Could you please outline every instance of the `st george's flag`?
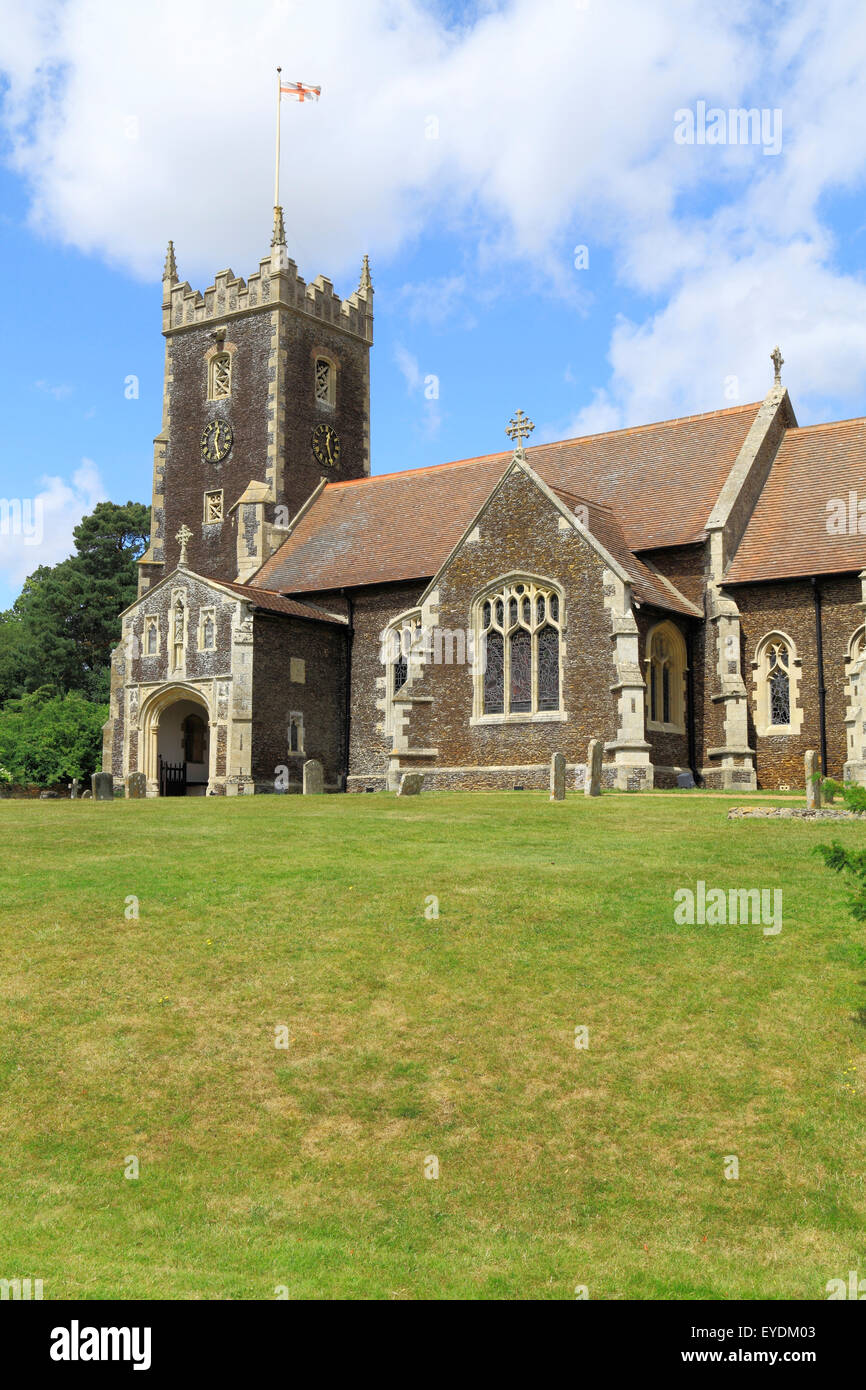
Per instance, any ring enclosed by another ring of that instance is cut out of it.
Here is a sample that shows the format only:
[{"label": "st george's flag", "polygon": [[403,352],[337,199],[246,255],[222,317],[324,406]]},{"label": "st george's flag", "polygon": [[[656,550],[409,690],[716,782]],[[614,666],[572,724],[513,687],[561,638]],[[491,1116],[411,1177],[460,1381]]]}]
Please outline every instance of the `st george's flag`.
[{"label": "st george's flag", "polygon": [[321,86],[311,85],[300,82],[291,82],[285,84],[281,82],[279,88],[280,98],[285,95],[302,102],[306,100],[318,100],[321,93]]}]

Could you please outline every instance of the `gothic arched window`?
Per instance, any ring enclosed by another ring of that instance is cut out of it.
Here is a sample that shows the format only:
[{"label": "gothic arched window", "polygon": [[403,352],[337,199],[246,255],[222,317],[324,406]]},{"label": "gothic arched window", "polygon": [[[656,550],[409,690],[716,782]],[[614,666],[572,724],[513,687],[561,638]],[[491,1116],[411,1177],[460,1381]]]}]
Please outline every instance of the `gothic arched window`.
[{"label": "gothic arched window", "polygon": [[753,668],[755,673],[756,695],[755,723],[759,736],[789,735],[799,732],[803,716],[797,700],[800,676],[800,663],[793,642],[785,633],[773,632],[766,635],[758,645]]},{"label": "gothic arched window", "polygon": [[554,589],[527,579],[515,579],[505,584],[501,590],[483,597],[476,606],[476,718],[518,718],[560,713],[560,676],[561,654],[560,597]]},{"label": "gothic arched window", "polygon": [[673,622],[665,620],[650,631],[647,641],[647,718],[649,726],[672,732],[685,732],[685,692],[686,650],[684,638]]},{"label": "gothic arched window", "polygon": [[387,703],[386,726],[390,731],[393,725],[393,701],[406,684],[410,674],[410,660],[421,660],[423,655],[420,649],[421,621],[420,614],[416,611],[401,616],[386,629],[382,639],[382,660],[386,670],[386,685]]}]

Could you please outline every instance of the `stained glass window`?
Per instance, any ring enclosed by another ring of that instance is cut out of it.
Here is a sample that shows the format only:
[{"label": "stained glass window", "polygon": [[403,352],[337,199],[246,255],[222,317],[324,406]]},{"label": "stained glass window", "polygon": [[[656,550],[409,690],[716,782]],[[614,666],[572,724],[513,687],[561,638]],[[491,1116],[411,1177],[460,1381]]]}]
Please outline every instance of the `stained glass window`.
[{"label": "stained glass window", "polygon": [[789,656],[788,650],[784,643],[779,642],[772,645],[768,654],[768,672],[770,724],[775,725],[790,725],[790,681],[788,672]]},{"label": "stained glass window", "polygon": [[518,629],[510,638],[510,710],[515,713],[532,711],[532,641],[529,633],[523,629]]},{"label": "stained glass window", "polygon": [[402,649],[393,664],[393,691],[395,694],[403,687],[408,677],[408,662],[406,656]]},{"label": "stained glass window", "polygon": [[538,710],[555,710],[559,708],[559,633],[554,627],[545,627],[539,632],[537,640],[538,664]]},{"label": "stained glass window", "polygon": [[560,706],[560,650],[558,625],[559,601],[556,595],[527,581],[507,585],[501,593],[483,600],[480,610],[481,639],[486,640],[486,666],[481,687],[481,713],[486,714],[519,715],[558,710]]},{"label": "stained glass window", "polygon": [[495,631],[489,631],[486,637],[486,664],[484,672],[484,713],[489,714],[504,713],[504,652],[502,635]]}]

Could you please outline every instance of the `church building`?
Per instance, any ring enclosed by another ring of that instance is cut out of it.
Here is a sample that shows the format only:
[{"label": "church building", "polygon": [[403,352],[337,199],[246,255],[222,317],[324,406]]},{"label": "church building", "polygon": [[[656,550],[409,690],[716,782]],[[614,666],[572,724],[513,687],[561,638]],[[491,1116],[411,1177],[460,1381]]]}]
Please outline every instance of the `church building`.
[{"label": "church building", "polygon": [[436,466],[371,477],[369,358],[373,334],[373,288],[366,256],[357,289],[343,300],[323,275],[307,285],[287,253],[282,211],[276,208],[270,253],[246,282],[223,270],[204,294],[179,281],[171,242],[163,275],[164,388],[162,426],[154,445],[152,535],[141,561],[138,599],[122,616],[122,637],[113,655],[110,717],[105,727],[103,768],[119,781],[144,772],[148,794],[230,795],[299,790],[306,760],[322,763],[326,790],[357,792],[394,788],[406,770],[425,773],[425,787],[455,789],[546,788],[552,753],[565,755],[569,786],[581,786],[590,738],[604,741],[604,784],[624,790],[674,786],[684,775],[715,788],[802,787],[804,751],[816,749],[826,774],[866,783],[866,418],[800,428],[774,351],[775,379],[763,401],[613,432],[527,447],[532,423],[518,410],[509,428],[513,449]]}]

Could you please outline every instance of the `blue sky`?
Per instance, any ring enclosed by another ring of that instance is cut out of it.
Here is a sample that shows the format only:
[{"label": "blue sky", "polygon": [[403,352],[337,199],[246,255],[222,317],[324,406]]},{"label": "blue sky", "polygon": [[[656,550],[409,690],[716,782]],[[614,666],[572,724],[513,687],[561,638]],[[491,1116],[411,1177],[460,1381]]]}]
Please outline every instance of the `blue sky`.
[{"label": "blue sky", "polygon": [[[324,87],[319,105],[284,104],[282,176],[289,249],[306,279],[326,273],[340,294],[355,288],[362,252],[369,251],[376,294],[372,402],[373,472],[425,465],[505,448],[504,425],[519,405],[536,421],[535,442],[759,399],[771,385],[770,349],[782,343],[784,372],[801,423],[865,413],[866,325],[864,172],[866,168],[866,15],[853,1],[731,6],[688,0],[540,0],[440,6],[409,0],[250,1],[241,27],[231,0],[156,2],[148,19],[105,0],[35,0],[25,13],[0,0],[0,232],[6,309],[0,348],[4,419],[0,498],[43,498],[46,521],[41,545],[0,533],[0,608],[9,605],[30,569],[69,553],[72,526],[101,497],[149,501],[153,436],[160,428],[162,364],[159,281],[166,240],[174,237],[181,277],[204,289],[225,265],[247,276],[269,248],[272,193],[274,67]],[[780,113],[781,149],[766,155],[760,143],[677,144],[674,114],[702,103],[724,112],[740,106]],[[128,376],[139,378],[138,399],[124,395]],[[424,397],[429,376],[438,377],[438,399]],[[588,265],[575,265],[577,246],[587,247]]]}]

